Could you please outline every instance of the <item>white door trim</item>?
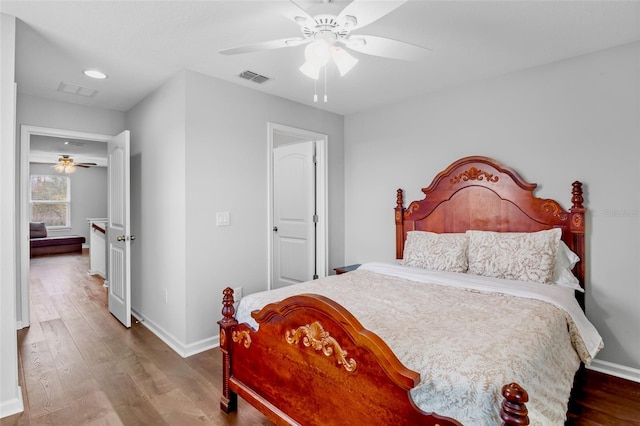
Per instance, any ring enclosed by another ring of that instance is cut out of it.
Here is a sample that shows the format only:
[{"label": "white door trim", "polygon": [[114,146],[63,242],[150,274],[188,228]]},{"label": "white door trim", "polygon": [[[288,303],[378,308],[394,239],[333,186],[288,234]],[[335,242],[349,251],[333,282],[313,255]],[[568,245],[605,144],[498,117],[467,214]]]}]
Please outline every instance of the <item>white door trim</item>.
[{"label": "white door trim", "polygon": [[267,233],[268,237],[267,276],[268,289],[272,289],[273,282],[273,233],[272,229],[273,223],[273,163],[274,133],[281,133],[315,141],[317,161],[316,172],[316,202],[318,218],[316,239],[317,267],[317,273],[320,278],[328,275],[328,196],[327,192],[328,186],[327,182],[328,174],[328,135],[276,123],[267,122],[268,136],[268,186],[267,190],[268,198]]},{"label": "white door trim", "polygon": [[29,304],[30,300],[29,287],[29,261],[30,257],[29,230],[29,193],[30,189],[29,178],[30,135],[37,135],[97,141],[108,142],[113,136],[109,135],[35,126],[29,125],[21,125],[20,150],[20,176],[19,191],[20,195],[19,208],[19,262],[20,266],[19,289],[16,299],[20,305],[20,318],[16,318],[17,328],[21,329],[30,325],[30,315]]}]

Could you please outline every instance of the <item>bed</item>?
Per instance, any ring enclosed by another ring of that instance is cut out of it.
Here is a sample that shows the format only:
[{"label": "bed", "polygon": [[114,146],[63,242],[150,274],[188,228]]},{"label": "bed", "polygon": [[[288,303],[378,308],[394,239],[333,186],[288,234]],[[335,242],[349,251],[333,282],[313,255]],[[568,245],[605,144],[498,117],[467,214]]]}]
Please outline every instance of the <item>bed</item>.
[{"label": "bed", "polygon": [[242,298],[236,315],[232,288],[224,290],[220,337],[223,366],[221,409],[227,413],[237,410],[237,397],[242,397],[278,424],[329,425],[359,424],[418,425],[563,424],[574,375],[582,363],[589,363],[603,345],[600,336],[584,315],[585,229],[582,183],[575,181],[571,188],[571,207],[565,211],[557,201],[534,196],[535,184],[527,183],[512,169],[488,157],[474,156],[459,159],[437,175],[423,191],[425,197],[404,207],[403,190],[397,190],[395,213],[397,262],[368,262],[355,271]]}]

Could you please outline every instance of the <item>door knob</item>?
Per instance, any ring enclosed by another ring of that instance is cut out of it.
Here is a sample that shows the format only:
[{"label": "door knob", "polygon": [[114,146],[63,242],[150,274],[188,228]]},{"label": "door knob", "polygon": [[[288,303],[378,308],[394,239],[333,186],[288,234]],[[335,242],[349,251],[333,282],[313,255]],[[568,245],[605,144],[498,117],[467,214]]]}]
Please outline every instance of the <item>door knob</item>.
[{"label": "door knob", "polygon": [[117,236],[116,240],[119,241],[125,241],[126,239],[127,238],[123,235],[119,235],[121,236]]},{"label": "door knob", "polygon": [[131,235],[130,238],[131,241],[135,240],[136,236],[135,238],[135,235]]},{"label": "door knob", "polygon": [[273,229],[274,232],[277,232],[278,231],[278,227],[276,226],[274,226]]}]

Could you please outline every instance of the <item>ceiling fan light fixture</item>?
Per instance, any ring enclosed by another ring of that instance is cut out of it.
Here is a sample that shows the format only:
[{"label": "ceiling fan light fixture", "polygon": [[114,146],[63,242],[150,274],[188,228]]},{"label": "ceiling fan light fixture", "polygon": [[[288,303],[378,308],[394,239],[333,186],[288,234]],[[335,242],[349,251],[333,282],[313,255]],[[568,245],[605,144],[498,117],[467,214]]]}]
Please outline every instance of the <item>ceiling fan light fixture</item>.
[{"label": "ceiling fan light fixture", "polygon": [[305,51],[305,59],[310,63],[318,67],[319,68],[323,66],[328,62],[331,57],[330,46],[325,40],[321,39],[310,43],[306,46]]},{"label": "ceiling fan light fixture", "polygon": [[332,57],[339,71],[341,76],[345,75],[357,64],[359,60],[351,55],[347,51],[340,47],[335,47],[332,52]]},{"label": "ceiling fan light fixture", "polygon": [[72,173],[76,171],[76,164],[70,157],[65,155],[58,159],[58,163],[53,166],[55,171],[59,173],[64,173],[68,174]]},{"label": "ceiling fan light fixture", "polygon": [[322,65],[317,65],[309,61],[307,61],[298,69],[306,76],[315,80],[318,80],[319,78],[320,71],[322,67]]}]

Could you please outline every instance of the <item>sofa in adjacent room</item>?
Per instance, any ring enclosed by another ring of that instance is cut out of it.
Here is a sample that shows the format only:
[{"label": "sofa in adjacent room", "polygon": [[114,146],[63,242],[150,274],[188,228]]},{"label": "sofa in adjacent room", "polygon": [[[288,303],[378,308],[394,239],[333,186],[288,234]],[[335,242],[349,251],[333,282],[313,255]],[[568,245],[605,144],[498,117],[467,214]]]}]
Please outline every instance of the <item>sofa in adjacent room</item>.
[{"label": "sofa in adjacent room", "polygon": [[82,244],[86,242],[85,237],[76,235],[64,236],[48,236],[46,226],[43,222],[30,222],[30,257],[50,254],[71,253],[82,252]]}]

